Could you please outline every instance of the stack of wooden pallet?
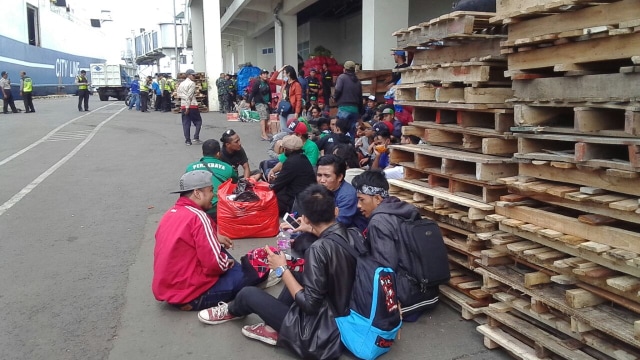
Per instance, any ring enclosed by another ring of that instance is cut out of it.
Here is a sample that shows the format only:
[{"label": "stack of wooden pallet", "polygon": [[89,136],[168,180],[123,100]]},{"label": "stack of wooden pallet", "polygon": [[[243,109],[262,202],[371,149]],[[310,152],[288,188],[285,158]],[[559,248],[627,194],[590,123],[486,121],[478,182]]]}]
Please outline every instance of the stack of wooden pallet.
[{"label": "stack of wooden pallet", "polygon": [[391,82],[392,74],[391,70],[357,70],[356,75],[362,84],[362,90],[363,94],[368,95],[373,95],[377,97],[377,101],[382,101],[385,93],[387,90],[387,85]]},{"label": "stack of wooden pallet", "polygon": [[497,0],[498,11],[492,22],[509,25],[507,40],[502,43],[502,52],[508,55],[508,75],[513,79],[515,126],[511,129],[519,143],[513,158],[520,162],[518,176],[499,179],[512,192],[495,203],[495,213],[485,219],[498,225],[500,245],[491,239],[493,267],[481,262],[475,271],[483,275],[483,290],[498,300],[482,310],[490,322],[478,327],[488,347],[503,347],[520,358],[613,359],[640,359],[640,213],[638,209],[640,193],[640,75],[634,61],[640,52],[640,0],[607,1],[557,0]]},{"label": "stack of wooden pallet", "polygon": [[[202,72],[196,72],[194,75],[194,81],[196,84],[196,99],[198,103],[199,112],[204,113],[209,111],[207,106],[203,104],[203,100],[205,99],[205,95],[201,94],[202,88],[202,84],[207,78],[206,73]],[[173,98],[176,99],[177,107],[173,108],[173,113],[179,113],[180,111],[179,103],[180,101],[177,95],[177,89],[179,85],[186,77],[186,73],[178,73],[178,79],[176,82],[176,90],[173,95]],[[204,89],[205,91],[208,89]]]},{"label": "stack of wooden pallet", "polygon": [[[505,101],[513,96],[510,79],[505,78],[506,57],[500,54],[500,42],[506,39],[501,27],[491,26],[487,21],[495,13],[455,12],[393,34],[398,37],[397,48],[414,53],[412,67],[398,70],[401,74],[401,82],[396,91],[396,103],[413,106],[414,121],[411,126],[403,128],[403,134],[418,135],[427,145],[391,145],[391,162],[404,165],[404,179],[389,181],[395,194],[419,207],[424,215],[437,221],[444,233],[452,266],[452,278],[448,286],[442,286],[441,291],[445,298],[460,309],[465,318],[476,318],[491,301],[491,295],[482,290],[482,277],[473,272],[489,240],[497,229],[497,224],[485,220],[485,216],[495,213],[493,203],[508,193],[506,185],[497,182],[502,177],[517,175],[517,165],[511,158],[517,147],[516,139],[508,132],[514,124],[512,106]],[[483,260],[488,264],[494,264],[490,257]]]}]

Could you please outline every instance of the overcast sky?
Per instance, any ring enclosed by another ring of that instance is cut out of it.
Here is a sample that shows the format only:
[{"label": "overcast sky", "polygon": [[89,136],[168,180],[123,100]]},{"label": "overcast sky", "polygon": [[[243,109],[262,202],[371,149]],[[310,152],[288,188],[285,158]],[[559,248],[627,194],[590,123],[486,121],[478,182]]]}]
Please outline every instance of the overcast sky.
[{"label": "overcast sky", "polygon": [[[157,24],[164,22],[171,22],[173,18],[173,0],[114,0],[106,1],[84,0],[68,0],[67,2],[72,8],[77,9],[76,14],[80,15],[81,12],[85,12],[90,18],[95,18],[101,15],[101,10],[110,10],[112,21],[102,23],[102,31],[108,35],[108,43],[107,45],[110,49],[107,61],[111,62],[120,59],[120,52],[125,49],[125,39],[130,36],[133,29],[137,35],[140,28],[144,28],[148,30],[157,29]],[[183,11],[185,0],[175,0],[177,14]],[[103,46],[106,44],[97,44],[94,46]]]}]

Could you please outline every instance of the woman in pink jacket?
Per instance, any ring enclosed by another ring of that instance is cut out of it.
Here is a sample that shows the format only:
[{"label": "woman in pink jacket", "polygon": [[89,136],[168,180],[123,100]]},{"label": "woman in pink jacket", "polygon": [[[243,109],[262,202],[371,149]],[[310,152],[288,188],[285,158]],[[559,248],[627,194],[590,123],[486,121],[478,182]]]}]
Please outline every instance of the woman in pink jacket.
[{"label": "woman in pink jacket", "polygon": [[[285,131],[287,125],[287,121],[290,117],[297,119],[300,115],[302,111],[302,89],[300,84],[298,81],[295,69],[289,65],[285,65],[280,70],[273,73],[270,79],[270,83],[275,84],[281,87],[281,94],[277,109],[280,109],[280,104],[284,101],[289,101],[291,108],[288,113],[279,113],[280,117],[280,131]],[[283,79],[278,79],[278,77],[281,72],[284,74]]]}]

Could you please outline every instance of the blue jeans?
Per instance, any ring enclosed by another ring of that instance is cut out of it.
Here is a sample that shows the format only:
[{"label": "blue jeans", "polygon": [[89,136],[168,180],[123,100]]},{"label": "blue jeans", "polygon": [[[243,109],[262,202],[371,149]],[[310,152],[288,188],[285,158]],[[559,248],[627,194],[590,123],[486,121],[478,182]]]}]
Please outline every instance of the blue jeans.
[{"label": "blue jeans", "polygon": [[221,276],[213,286],[197,298],[186,304],[177,306],[185,310],[192,310],[197,311],[209,308],[218,305],[219,302],[228,302],[234,299],[237,294],[245,285],[244,277],[241,264],[236,260],[234,266]]},{"label": "blue jeans", "polygon": [[349,122],[350,127],[349,134],[353,140],[354,138],[355,140],[356,128],[356,124],[359,117],[359,114],[355,113],[351,113],[343,110],[338,110],[337,117],[337,118],[342,119],[347,119]]},{"label": "blue jeans", "polygon": [[192,123],[196,127],[193,139],[198,140],[202,124],[202,119],[199,111],[196,107],[192,109],[189,109],[189,114],[186,114],[184,109],[181,110],[182,121],[183,129],[183,134],[185,138],[186,142],[191,142],[190,133],[190,128]]},{"label": "blue jeans", "polygon": [[130,108],[131,110],[134,105],[135,104],[137,112],[138,110],[139,112],[141,107],[140,104],[140,94],[138,93],[132,93],[132,95],[129,106],[129,110]]}]

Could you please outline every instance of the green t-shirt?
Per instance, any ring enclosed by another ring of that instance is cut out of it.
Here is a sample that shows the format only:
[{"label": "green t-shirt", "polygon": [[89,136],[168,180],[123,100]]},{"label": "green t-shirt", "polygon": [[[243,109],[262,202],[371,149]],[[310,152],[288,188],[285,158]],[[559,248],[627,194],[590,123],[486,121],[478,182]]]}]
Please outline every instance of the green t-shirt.
[{"label": "green t-shirt", "polygon": [[[316,166],[319,156],[319,150],[316,144],[312,140],[307,139],[304,143],[302,149],[304,154],[310,162],[312,166]],[[283,153],[278,156],[278,161],[282,163],[286,160],[287,156]]]},{"label": "green t-shirt", "polygon": [[217,212],[218,193],[218,189],[221,184],[231,177],[234,181],[238,179],[237,171],[230,165],[214,157],[206,156],[197,161],[192,163],[187,166],[185,173],[196,170],[201,170],[208,171],[206,166],[202,163],[204,162],[208,165],[209,169],[213,172],[212,176],[213,190],[214,195],[212,199],[213,208],[207,212],[212,213]]}]

